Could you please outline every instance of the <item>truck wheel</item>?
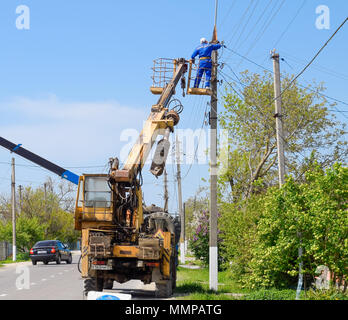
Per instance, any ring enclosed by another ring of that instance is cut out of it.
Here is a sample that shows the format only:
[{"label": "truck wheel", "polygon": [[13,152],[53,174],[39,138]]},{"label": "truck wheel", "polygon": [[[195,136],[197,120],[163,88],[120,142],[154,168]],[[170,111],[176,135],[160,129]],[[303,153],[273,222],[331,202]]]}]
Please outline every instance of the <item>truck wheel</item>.
[{"label": "truck wheel", "polygon": [[113,287],[113,282],[115,282],[111,279],[104,281],[104,286],[103,284],[104,289],[112,289]]},{"label": "truck wheel", "polygon": [[103,285],[104,283],[103,278],[89,278],[84,280],[84,289],[83,294],[84,292],[84,297],[87,297],[89,291],[103,291]]},{"label": "truck wheel", "polygon": [[176,264],[176,261],[175,256],[173,259],[172,257],[171,270],[171,275],[172,289],[173,291],[176,287],[177,270]]},{"label": "truck wheel", "polygon": [[161,298],[167,298],[171,296],[172,294],[172,281],[170,280],[166,280],[158,283],[156,283],[156,297]]}]

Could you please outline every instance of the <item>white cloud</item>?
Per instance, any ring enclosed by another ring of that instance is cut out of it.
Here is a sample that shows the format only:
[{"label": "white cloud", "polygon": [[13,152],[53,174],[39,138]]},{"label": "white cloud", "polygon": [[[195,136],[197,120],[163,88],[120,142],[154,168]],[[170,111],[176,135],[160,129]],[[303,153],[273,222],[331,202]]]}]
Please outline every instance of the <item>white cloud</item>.
[{"label": "white cloud", "polygon": [[101,160],[101,164],[106,163],[111,156],[117,156],[126,142],[120,140],[122,130],[133,128],[140,131],[144,121],[149,113],[149,108],[140,109],[135,107],[123,106],[114,101],[89,102],[71,101],[67,102],[59,100],[54,94],[48,97],[39,99],[20,97],[6,103],[0,103],[0,110],[8,109],[13,119],[18,118],[20,122],[9,121],[8,125],[2,125],[1,136],[15,143],[22,143],[23,147],[48,159],[58,164],[70,166],[93,163]]}]

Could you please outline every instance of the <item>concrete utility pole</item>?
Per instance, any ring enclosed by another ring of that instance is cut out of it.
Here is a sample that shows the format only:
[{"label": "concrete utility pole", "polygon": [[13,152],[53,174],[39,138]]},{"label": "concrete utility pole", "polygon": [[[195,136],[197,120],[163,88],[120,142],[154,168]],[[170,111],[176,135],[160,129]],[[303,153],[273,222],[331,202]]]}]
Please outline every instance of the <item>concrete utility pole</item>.
[{"label": "concrete utility pole", "polygon": [[[218,291],[218,258],[217,235],[217,231],[218,227],[217,222],[217,52],[215,49],[212,53],[212,68],[211,85],[212,93],[211,97],[210,124],[211,128],[210,129],[210,230],[209,253],[209,286],[210,290]],[[214,29],[212,41],[217,41],[217,31],[216,26],[218,1],[216,0],[215,12]]]},{"label": "concrete utility pole", "polygon": [[13,241],[12,239],[13,245],[12,253],[13,255],[13,261],[16,261],[16,206],[15,191],[16,193],[15,184],[15,160],[16,159],[12,158],[12,162],[11,167],[12,165],[11,184],[11,197],[12,217],[12,225]]},{"label": "concrete utility pole", "polygon": [[168,187],[167,172],[165,167],[164,170],[164,212],[167,212],[168,210]]},{"label": "concrete utility pole", "polygon": [[[274,82],[275,104],[275,108],[276,128],[277,141],[278,163],[279,184],[280,188],[281,188],[285,181],[285,167],[284,144],[284,140],[281,109],[282,102],[281,93],[280,71],[279,54],[274,52],[273,50],[272,54],[274,74]],[[296,300],[299,300],[300,296],[300,292],[303,284],[303,276],[302,269],[303,265],[302,256],[303,250],[301,246],[298,248],[299,266],[299,271],[298,284],[296,294]],[[302,242],[302,236],[300,232],[296,235],[299,237],[300,243]]]},{"label": "concrete utility pole", "polygon": [[183,232],[183,238],[185,254],[186,254],[187,250],[187,246],[186,231],[186,205],[184,201],[183,206],[183,217],[184,221],[183,226],[184,227]]},{"label": "concrete utility pole", "polygon": [[274,52],[273,51],[272,57],[273,61],[274,75],[274,81],[275,105],[275,114],[274,116],[276,120],[276,128],[277,144],[278,162],[278,166],[279,184],[281,188],[284,183],[285,179],[285,170],[284,147],[283,132],[281,108],[282,103],[281,92],[280,71],[279,58],[279,54]]},{"label": "concrete utility pole", "polygon": [[183,214],[182,195],[181,178],[180,157],[180,146],[177,134],[176,136],[176,151],[177,172],[178,192],[178,201],[179,213],[181,224],[180,246],[180,259],[181,263],[185,264],[185,250],[183,234],[184,230],[184,218]]}]

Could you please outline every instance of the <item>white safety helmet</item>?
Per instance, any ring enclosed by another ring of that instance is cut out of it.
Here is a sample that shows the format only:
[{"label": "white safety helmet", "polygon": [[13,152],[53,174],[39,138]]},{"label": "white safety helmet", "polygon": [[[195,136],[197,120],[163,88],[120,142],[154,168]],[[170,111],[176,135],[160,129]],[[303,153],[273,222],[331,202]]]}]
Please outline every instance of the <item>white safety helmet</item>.
[{"label": "white safety helmet", "polygon": [[209,41],[205,40],[207,39],[203,37],[203,38],[200,39],[200,43],[203,44],[201,43],[206,43]]}]

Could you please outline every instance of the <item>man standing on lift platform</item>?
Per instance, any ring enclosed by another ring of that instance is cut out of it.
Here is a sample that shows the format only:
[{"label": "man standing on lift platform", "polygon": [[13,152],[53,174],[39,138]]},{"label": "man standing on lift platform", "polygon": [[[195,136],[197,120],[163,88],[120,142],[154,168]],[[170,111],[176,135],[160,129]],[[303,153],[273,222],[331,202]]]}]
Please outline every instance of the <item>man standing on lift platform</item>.
[{"label": "man standing on lift platform", "polygon": [[200,42],[201,44],[200,46],[196,48],[191,57],[191,60],[193,64],[197,55],[199,56],[199,64],[197,74],[194,85],[194,88],[198,88],[203,75],[205,72],[206,79],[205,88],[210,88],[211,71],[212,67],[212,62],[211,57],[212,51],[220,49],[222,45],[219,43],[211,43],[209,44],[207,40],[205,38],[201,38]]}]

